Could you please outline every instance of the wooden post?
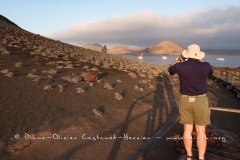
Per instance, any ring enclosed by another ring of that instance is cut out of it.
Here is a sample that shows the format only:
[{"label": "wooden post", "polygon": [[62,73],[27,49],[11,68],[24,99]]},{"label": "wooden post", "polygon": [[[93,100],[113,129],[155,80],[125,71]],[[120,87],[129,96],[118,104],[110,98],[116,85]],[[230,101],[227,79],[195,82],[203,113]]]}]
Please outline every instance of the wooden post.
[{"label": "wooden post", "polygon": [[234,86],[234,75],[232,75],[232,83],[231,84],[233,88]]},{"label": "wooden post", "polygon": [[226,70],[226,80],[225,80],[227,84],[228,80],[227,82],[228,76],[228,72]]}]

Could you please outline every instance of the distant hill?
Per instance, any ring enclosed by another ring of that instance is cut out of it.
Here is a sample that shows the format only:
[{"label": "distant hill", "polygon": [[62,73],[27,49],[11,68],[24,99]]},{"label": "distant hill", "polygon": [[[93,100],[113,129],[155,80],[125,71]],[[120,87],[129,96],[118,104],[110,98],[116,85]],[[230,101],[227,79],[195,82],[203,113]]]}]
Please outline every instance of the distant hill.
[{"label": "distant hill", "polygon": [[12,25],[20,28],[20,27],[5,17],[1,15],[0,16],[0,20],[1,20],[8,23]]},{"label": "distant hill", "polygon": [[97,43],[93,44],[87,44],[81,47],[88,49],[89,49],[100,52],[102,50],[103,46]]},{"label": "distant hill", "polygon": [[184,49],[175,43],[170,41],[164,41],[162,42],[157,44],[153,46],[150,46],[143,51],[148,52],[150,52],[152,54],[166,54],[177,55],[175,54],[179,55],[179,53],[181,53]]},{"label": "distant hill", "polygon": [[114,47],[108,50],[108,53],[117,54],[136,54],[140,52],[141,52],[142,49],[140,48],[131,48],[127,46],[118,46]]},{"label": "distant hill", "polygon": [[155,55],[162,54],[179,55],[184,49],[175,43],[170,41],[164,41],[162,42],[157,44],[153,46],[150,46],[146,48],[132,48],[125,46],[119,46],[111,48],[108,52],[108,53],[119,54],[138,54],[143,53],[145,55]]}]

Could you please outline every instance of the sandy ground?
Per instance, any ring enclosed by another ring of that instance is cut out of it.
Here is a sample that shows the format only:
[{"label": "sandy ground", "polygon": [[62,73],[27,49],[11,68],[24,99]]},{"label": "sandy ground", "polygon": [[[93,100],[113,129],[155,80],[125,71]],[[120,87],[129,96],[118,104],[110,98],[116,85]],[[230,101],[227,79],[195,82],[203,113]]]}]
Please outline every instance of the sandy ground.
[{"label": "sandy ground", "polygon": [[[76,66],[72,69],[58,69],[58,73],[50,79],[45,77],[43,71],[49,70],[51,67],[45,65],[50,59],[39,57],[37,63],[32,63],[30,57],[26,58],[25,54],[16,54],[15,56],[13,51],[10,56],[1,55],[1,71],[7,68],[15,73],[13,77],[10,78],[0,74],[1,81],[0,85],[1,89],[1,140],[3,148],[10,144],[16,143],[27,135],[34,137],[51,136],[58,134],[67,137],[77,137],[77,140],[54,140],[53,138],[45,140],[32,140],[32,144],[28,147],[14,153],[0,155],[6,159],[25,159],[32,156],[36,159],[41,159],[41,157],[46,157],[43,159],[73,159],[80,156],[83,159],[127,159],[145,140],[129,140],[125,139],[105,140],[89,140],[82,137],[84,135],[92,137],[99,135],[101,137],[122,137],[127,134],[131,137],[149,137],[153,134],[177,111],[171,83],[167,74],[163,74],[156,78],[150,80],[146,78],[141,78],[131,79],[126,72],[115,70],[100,69],[99,73],[101,82],[94,82],[92,87],[88,82],[81,81],[73,84],[61,79],[62,77],[75,74],[80,75],[83,71],[82,66]],[[136,91],[133,86],[143,80],[149,80],[155,87],[151,89],[148,83],[141,83],[141,86],[146,89],[143,91]],[[26,76],[34,70],[35,75],[43,77],[39,81],[35,82]],[[114,93],[121,91],[125,94],[121,101],[114,99]],[[74,89],[78,87],[85,88],[86,92],[79,94]],[[106,82],[114,87],[111,91],[103,87]],[[18,68],[13,65],[20,60],[24,65]],[[59,92],[58,84],[64,85],[64,92]],[[53,90],[44,90],[44,85],[51,85]],[[94,109],[101,111],[99,115],[94,113]],[[16,135],[20,135],[20,139],[16,139]]]},{"label": "sandy ground", "polygon": [[[126,70],[121,70],[117,68],[101,67],[84,59],[79,60],[70,57],[58,58],[48,57],[42,54],[30,54],[34,50],[36,51],[42,45],[36,44],[35,48],[27,48],[28,41],[24,42],[21,40],[15,43],[14,41],[18,35],[25,36],[28,34],[13,30],[7,34],[14,34],[13,38],[5,38],[5,51],[0,49],[0,115],[1,119],[0,124],[0,159],[7,160],[26,160],[30,159],[61,160],[71,160],[75,159],[88,160],[96,160],[115,159],[120,160],[129,159],[136,151],[141,146],[152,136],[170,119],[179,111],[177,107],[179,96],[178,76],[171,76],[166,73],[166,67],[162,67],[162,71],[158,75],[135,78],[129,75],[130,71]],[[216,131],[220,135],[226,137],[227,143],[221,148],[224,150],[230,150],[234,152],[239,150],[239,114],[229,113],[225,113],[217,111],[212,111],[212,131]],[[240,104],[234,92],[219,84],[209,80],[209,91],[208,96],[213,106],[239,109]],[[179,156],[175,151],[173,143],[163,138],[158,140],[146,156],[146,159],[157,159],[168,160],[175,159]],[[83,80],[83,72],[90,72],[98,75],[98,82],[94,82],[90,83]],[[183,126],[176,124],[166,136],[171,136],[171,134],[180,129]],[[116,99],[116,92],[122,96],[121,100]],[[74,82],[69,82],[69,79],[78,79]],[[77,90],[85,91],[77,94]],[[2,36],[6,32],[1,32]],[[59,86],[63,86],[63,91]],[[95,59],[92,56],[90,60]]]}]

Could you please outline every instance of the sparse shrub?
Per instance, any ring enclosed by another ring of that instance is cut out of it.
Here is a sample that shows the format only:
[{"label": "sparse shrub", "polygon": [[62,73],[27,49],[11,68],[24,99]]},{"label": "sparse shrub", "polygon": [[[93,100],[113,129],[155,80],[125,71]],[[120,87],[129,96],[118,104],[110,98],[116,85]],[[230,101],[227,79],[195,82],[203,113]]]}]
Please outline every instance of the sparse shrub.
[{"label": "sparse shrub", "polygon": [[139,81],[139,83],[148,83],[148,81],[146,80],[143,80]]},{"label": "sparse shrub", "polygon": [[34,82],[39,82],[40,80],[40,78],[38,77],[36,77],[34,78],[33,79]]},{"label": "sparse shrub", "polygon": [[90,61],[86,59],[81,59],[83,60],[79,60],[84,63],[86,63]]},{"label": "sparse shrub", "polygon": [[109,90],[112,90],[113,89],[112,85],[108,84],[110,83],[105,83],[104,85],[104,89],[105,88]]},{"label": "sparse shrub", "polygon": [[57,61],[57,64],[64,64],[64,62],[62,61]]},{"label": "sparse shrub", "polygon": [[41,76],[35,75],[32,73],[28,73],[27,77],[32,78],[39,78]]},{"label": "sparse shrub", "polygon": [[99,69],[95,67],[94,67],[89,70],[91,71],[99,71]]},{"label": "sparse shrub", "polygon": [[89,66],[86,66],[86,65],[81,68],[88,70],[89,68]]},{"label": "sparse shrub", "polygon": [[46,70],[42,71],[42,73],[51,74],[52,75],[57,74],[57,69],[48,69],[50,70]]},{"label": "sparse shrub", "polygon": [[79,87],[80,88],[76,88],[76,91],[78,94],[86,92],[85,91],[85,90]]},{"label": "sparse shrub", "polygon": [[9,73],[5,73],[5,76],[10,78],[13,77],[13,72],[7,72]]},{"label": "sparse shrub", "polygon": [[98,116],[102,117],[104,113],[104,108],[105,107],[101,106],[97,109],[93,109],[93,113],[97,116]]},{"label": "sparse shrub", "polygon": [[10,55],[10,52],[8,51],[4,51],[0,53],[3,55]]},{"label": "sparse shrub", "polygon": [[135,73],[131,72],[129,72],[128,75],[132,78],[137,78],[137,75]]},{"label": "sparse shrub", "polygon": [[115,99],[120,100],[124,99],[123,98],[122,94],[117,92],[115,92]]},{"label": "sparse shrub", "polygon": [[48,64],[46,65],[53,66],[57,66],[58,65],[55,61],[51,61],[46,63]]},{"label": "sparse shrub", "polygon": [[101,83],[103,81],[101,80],[97,80],[97,83]]},{"label": "sparse shrub", "polygon": [[144,89],[138,85],[135,85],[134,88],[136,91],[144,91]]},{"label": "sparse shrub", "polygon": [[93,113],[97,116],[102,116],[102,112],[100,112],[95,109],[93,109]]},{"label": "sparse shrub", "polygon": [[69,69],[74,68],[73,65],[74,64],[69,64],[65,67],[63,68],[68,68]]},{"label": "sparse shrub", "polygon": [[9,77],[13,77],[14,73],[13,75],[13,72],[12,72],[7,69],[3,69],[5,70],[0,70],[2,71],[0,72],[4,74],[4,76]]},{"label": "sparse shrub", "polygon": [[63,77],[62,79],[72,83],[77,83],[82,80],[82,78],[77,76],[65,76],[67,77]]},{"label": "sparse shrub", "polygon": [[149,87],[150,89],[154,89],[154,86],[150,83],[149,82]]},{"label": "sparse shrub", "polygon": [[134,88],[136,91],[139,91],[139,86],[137,85],[135,85]]},{"label": "sparse shrub", "polygon": [[93,83],[89,83],[89,87],[90,85],[91,87],[95,85]]},{"label": "sparse shrub", "polygon": [[7,69],[3,69],[5,70],[1,70],[1,73],[5,74],[9,72],[9,70]]},{"label": "sparse shrub", "polygon": [[57,66],[57,68],[63,68],[63,66]]},{"label": "sparse shrub", "polygon": [[145,73],[141,73],[140,72],[139,77],[147,77]]},{"label": "sparse shrub", "polygon": [[149,80],[150,79],[154,78],[153,75],[149,74],[151,75],[148,75]]},{"label": "sparse shrub", "polygon": [[57,70],[55,69],[51,69],[47,72],[52,75],[54,74],[57,74]]},{"label": "sparse shrub", "polygon": [[52,90],[52,86],[50,85],[46,85],[42,88],[45,90]]},{"label": "sparse shrub", "polygon": [[73,63],[70,61],[66,61],[64,62],[66,65],[71,64]]},{"label": "sparse shrub", "polygon": [[118,67],[114,65],[112,68],[114,69],[118,69]]},{"label": "sparse shrub", "polygon": [[23,66],[22,62],[19,62],[15,64],[15,67],[22,67]]},{"label": "sparse shrub", "polygon": [[53,75],[47,75],[46,77],[49,79],[53,79]]},{"label": "sparse shrub", "polygon": [[117,82],[119,83],[123,82],[122,81],[118,79]]},{"label": "sparse shrub", "polygon": [[58,85],[59,89],[59,92],[63,92],[64,88],[64,86],[62,85]]}]

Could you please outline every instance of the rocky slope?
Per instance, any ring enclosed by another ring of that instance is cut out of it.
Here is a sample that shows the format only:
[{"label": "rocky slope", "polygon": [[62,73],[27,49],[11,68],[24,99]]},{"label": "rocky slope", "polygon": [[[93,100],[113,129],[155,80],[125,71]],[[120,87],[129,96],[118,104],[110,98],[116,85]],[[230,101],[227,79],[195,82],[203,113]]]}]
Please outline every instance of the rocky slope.
[{"label": "rocky slope", "polygon": [[[152,67],[157,68],[153,71],[157,73],[162,70],[159,65],[152,64],[144,62],[135,61],[130,59],[108,54],[101,54],[100,52],[87,49],[82,47],[74,46],[69,44],[54,40],[41,36],[38,34],[34,34],[24,30],[12,24],[15,24],[10,21],[5,21],[5,18],[0,19],[1,23],[0,30],[1,36],[0,43],[1,41],[0,50],[7,53],[8,47],[15,48],[19,48],[27,53],[29,53],[36,56],[55,57],[69,58],[73,58],[86,63],[92,63],[98,66],[102,67],[113,68],[117,68],[120,70],[137,70],[135,69],[142,70],[148,72]],[[159,70],[155,70],[158,68],[160,68]]]}]

